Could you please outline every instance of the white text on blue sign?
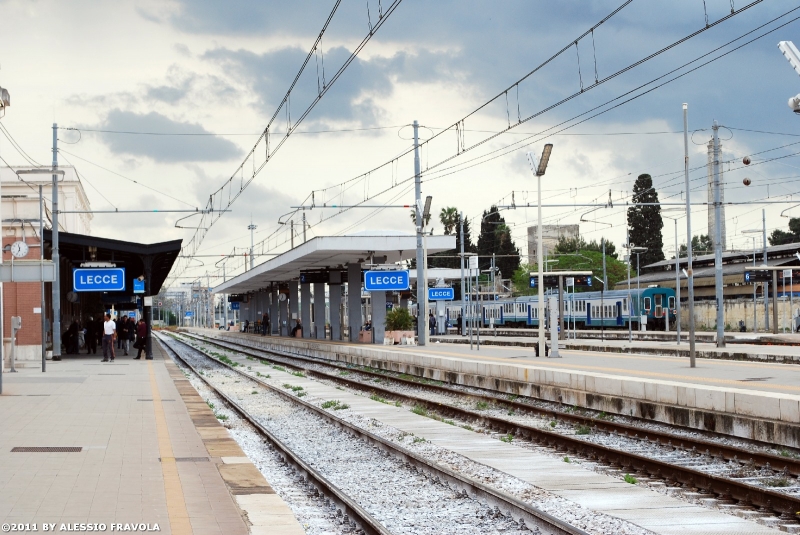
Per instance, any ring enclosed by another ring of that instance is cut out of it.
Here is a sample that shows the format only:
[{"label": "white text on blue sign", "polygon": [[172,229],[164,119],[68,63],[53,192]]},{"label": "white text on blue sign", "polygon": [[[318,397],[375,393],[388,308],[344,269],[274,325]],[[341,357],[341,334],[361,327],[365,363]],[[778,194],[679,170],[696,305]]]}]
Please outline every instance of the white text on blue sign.
[{"label": "white text on blue sign", "polygon": [[365,274],[365,289],[368,291],[389,291],[393,290],[398,291],[409,289],[409,271],[403,271],[367,271]]},{"label": "white text on blue sign", "polygon": [[125,272],[124,268],[103,268],[99,269],[73,269],[73,290],[77,292],[102,291],[125,291]]},{"label": "white text on blue sign", "polygon": [[428,288],[428,299],[432,301],[439,300],[454,300],[454,288]]}]

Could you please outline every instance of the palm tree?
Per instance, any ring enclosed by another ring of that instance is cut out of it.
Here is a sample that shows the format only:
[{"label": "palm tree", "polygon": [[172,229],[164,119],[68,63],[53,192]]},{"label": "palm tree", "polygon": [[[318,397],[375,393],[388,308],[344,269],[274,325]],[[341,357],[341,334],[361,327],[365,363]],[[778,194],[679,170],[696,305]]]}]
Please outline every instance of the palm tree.
[{"label": "palm tree", "polygon": [[[415,226],[416,226],[416,209],[411,209],[410,212],[410,217]],[[430,221],[430,213],[426,216],[425,221],[425,226],[429,225]]]},{"label": "palm tree", "polygon": [[459,222],[458,208],[454,207],[447,207],[441,209],[439,217],[440,221],[444,227],[444,235],[450,235],[454,230]]}]

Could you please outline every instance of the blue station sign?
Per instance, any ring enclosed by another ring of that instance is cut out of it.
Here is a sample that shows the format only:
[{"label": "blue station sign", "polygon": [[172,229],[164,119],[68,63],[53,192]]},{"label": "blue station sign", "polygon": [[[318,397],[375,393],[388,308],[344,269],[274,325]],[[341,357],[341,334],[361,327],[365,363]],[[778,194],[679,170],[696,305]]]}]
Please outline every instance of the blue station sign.
[{"label": "blue station sign", "polygon": [[75,268],[73,271],[73,290],[76,292],[112,292],[125,290],[125,268]]},{"label": "blue station sign", "polygon": [[144,294],[145,292],[145,284],[143,280],[138,280],[140,279],[136,278],[133,281],[133,290],[134,294]]},{"label": "blue station sign", "polygon": [[240,310],[240,302],[232,302],[230,303],[231,307],[231,310]]},{"label": "blue station sign", "polygon": [[410,283],[409,271],[405,270],[397,271],[366,271],[364,277],[365,291],[400,291],[409,289]]},{"label": "blue station sign", "polygon": [[185,311],[185,317],[192,317],[194,316],[194,312],[192,311]]},{"label": "blue station sign", "polygon": [[450,301],[454,300],[455,295],[454,293],[454,289],[450,287],[446,288],[428,288],[428,301]]}]

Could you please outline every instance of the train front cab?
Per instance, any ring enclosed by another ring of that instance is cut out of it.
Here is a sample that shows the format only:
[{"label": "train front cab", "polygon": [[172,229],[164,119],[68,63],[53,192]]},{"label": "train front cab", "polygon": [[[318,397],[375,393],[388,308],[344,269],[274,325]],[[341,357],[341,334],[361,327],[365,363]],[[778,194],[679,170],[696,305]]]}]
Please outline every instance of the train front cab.
[{"label": "train front cab", "polygon": [[648,328],[653,329],[664,329],[667,315],[669,315],[670,325],[674,325],[676,317],[675,291],[666,288],[654,287],[642,291],[641,300],[642,315],[646,315]]}]

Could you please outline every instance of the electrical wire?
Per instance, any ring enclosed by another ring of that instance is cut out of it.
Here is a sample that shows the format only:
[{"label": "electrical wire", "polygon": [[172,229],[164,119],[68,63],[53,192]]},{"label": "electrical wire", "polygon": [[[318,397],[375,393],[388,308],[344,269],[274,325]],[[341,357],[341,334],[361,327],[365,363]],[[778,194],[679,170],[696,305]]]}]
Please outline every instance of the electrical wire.
[{"label": "electrical wire", "polygon": [[3,134],[8,140],[16,151],[31,165],[38,167],[44,167],[29,156],[14,138],[4,125],[0,122],[0,130]]},{"label": "electrical wire", "polygon": [[59,147],[58,152],[61,154],[68,154],[105,171],[153,192],[184,204],[193,208],[198,208],[185,201],[161,191],[135,180],[88,160],[76,154],[67,151]]},{"label": "electrical wire", "polygon": [[79,180],[83,180],[88,184],[111,206],[115,209],[115,210],[119,208],[111,202],[98,188],[94,186],[94,184],[87,179],[85,175],[81,176],[77,169],[66,157],[62,152],[62,156],[68,164],[72,166]]}]

